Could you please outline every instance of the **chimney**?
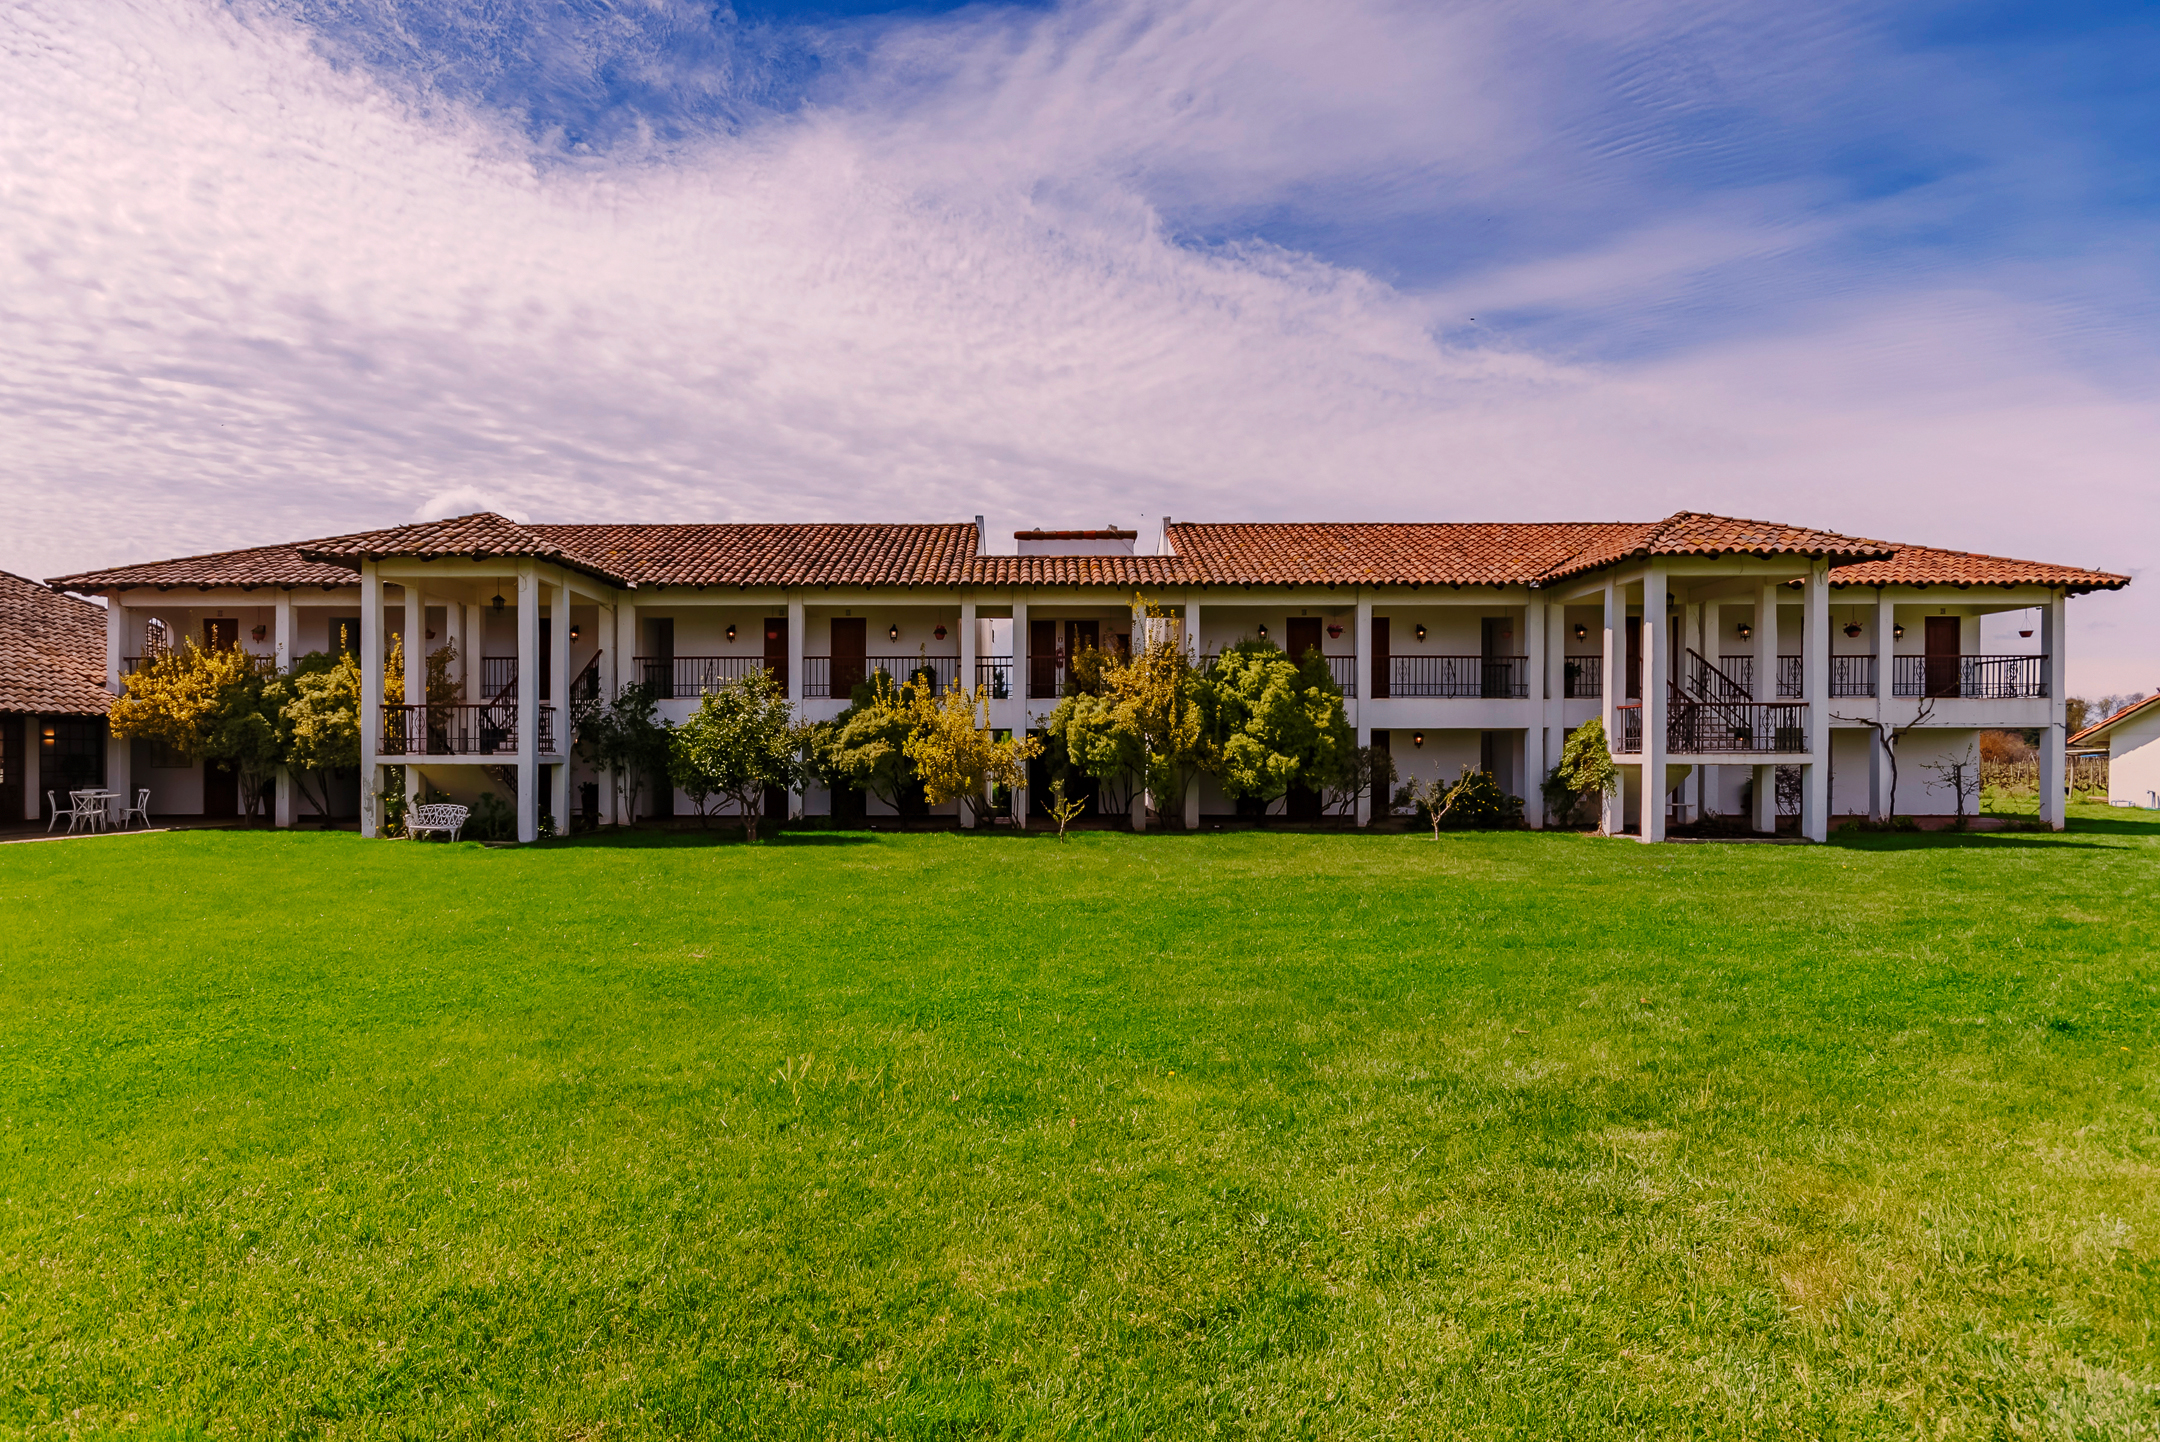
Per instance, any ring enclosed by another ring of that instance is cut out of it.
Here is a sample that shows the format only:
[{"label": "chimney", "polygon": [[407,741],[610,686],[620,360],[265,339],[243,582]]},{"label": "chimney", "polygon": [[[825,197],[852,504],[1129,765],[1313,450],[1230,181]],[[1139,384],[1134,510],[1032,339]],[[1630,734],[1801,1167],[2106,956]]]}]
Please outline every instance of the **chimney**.
[{"label": "chimney", "polygon": [[986,549],[987,541],[984,515],[979,514],[974,517],[975,528],[977,533],[977,553],[978,557],[987,553]]}]

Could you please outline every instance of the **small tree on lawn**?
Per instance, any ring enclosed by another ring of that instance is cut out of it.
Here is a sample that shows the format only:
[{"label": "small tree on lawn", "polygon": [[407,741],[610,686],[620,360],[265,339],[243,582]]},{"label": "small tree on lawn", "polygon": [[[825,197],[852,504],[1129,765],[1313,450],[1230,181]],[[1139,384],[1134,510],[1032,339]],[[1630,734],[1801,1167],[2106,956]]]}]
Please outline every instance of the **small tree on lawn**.
[{"label": "small tree on lawn", "polygon": [[1221,653],[1200,691],[1207,735],[1224,792],[1234,798],[1255,798],[1264,806],[1300,784],[1321,791],[1340,784],[1356,750],[1355,732],[1346,719],[1340,692],[1329,677],[1325,661],[1313,652],[1299,665],[1268,642],[1246,642]]},{"label": "small tree on lawn", "polygon": [[1934,698],[1926,698],[1918,707],[1912,720],[1903,725],[1893,726],[1876,717],[1847,717],[1833,712],[1832,719],[1846,724],[1868,727],[1875,742],[1881,748],[1890,772],[1890,799],[1886,808],[1885,820],[1894,819],[1898,784],[1898,744],[1911,732],[1926,725],[1934,713]]},{"label": "small tree on lawn", "polygon": [[1564,818],[1585,797],[1615,793],[1619,786],[1618,772],[1610,754],[1601,718],[1593,717],[1568,735],[1559,759],[1542,787],[1549,810]]},{"label": "small tree on lawn", "polygon": [[851,705],[831,721],[813,728],[809,743],[811,771],[830,787],[859,789],[875,795],[899,812],[904,791],[916,778],[905,748],[915,724],[912,708],[902,691],[881,673],[853,689]]},{"label": "small tree on lawn", "polygon": [[1969,746],[1963,756],[1953,756],[1927,765],[1923,768],[1935,776],[1939,784],[1953,791],[1956,829],[1963,830],[1968,825],[1967,802],[1969,798],[1977,800],[1979,786],[1979,759],[1973,748]]},{"label": "small tree on lawn", "polygon": [[710,790],[734,801],[742,818],[746,840],[754,842],[766,789],[799,787],[804,769],[799,758],[808,737],[793,722],[793,709],[770,673],[757,669],[701,696],[698,710],[671,734],[670,775],[692,777]]},{"label": "small tree on lawn", "polygon": [[329,781],[340,773],[356,772],[361,764],[360,724],[361,672],[357,658],[348,653],[313,652],[300,658],[291,674],[279,679],[277,714],[281,751],[297,785],[310,794],[325,828],[333,819]]},{"label": "small tree on lawn", "polygon": [[631,822],[637,819],[639,798],[650,776],[669,767],[671,758],[670,725],[658,717],[654,693],[648,685],[627,685],[609,705],[592,707],[575,724],[577,754],[591,765],[613,776]]},{"label": "small tree on lawn", "polygon": [[1069,824],[1080,816],[1087,806],[1084,800],[1066,798],[1063,778],[1053,781],[1051,788],[1052,798],[1046,809],[1057,827],[1057,839],[1063,843]]},{"label": "small tree on lawn", "polygon": [[1001,784],[1014,789],[1025,784],[1027,763],[1042,750],[1042,742],[1023,734],[1001,741],[977,717],[987,710],[987,689],[978,687],[971,695],[956,683],[939,697],[918,689],[910,699],[911,728],[903,743],[904,754],[913,764],[931,806],[955,800],[980,820],[989,786]]}]

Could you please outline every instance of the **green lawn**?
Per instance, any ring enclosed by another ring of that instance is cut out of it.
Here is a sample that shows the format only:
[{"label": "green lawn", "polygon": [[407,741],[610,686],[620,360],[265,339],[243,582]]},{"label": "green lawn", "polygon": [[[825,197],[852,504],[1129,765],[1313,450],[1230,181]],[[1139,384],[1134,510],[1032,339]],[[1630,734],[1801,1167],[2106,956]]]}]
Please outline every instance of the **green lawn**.
[{"label": "green lawn", "polygon": [[1855,836],[1825,847],[1634,844],[1563,835],[986,836],[805,833],[754,848],[658,835],[514,850],[362,842],[349,835],[195,832],[0,848],[0,1431],[46,1437],[118,1429],[259,1436],[1264,1437],[2125,1436],[2160,1434],[2160,1073],[2155,1054],[2160,825],[2084,808],[2069,835]]}]

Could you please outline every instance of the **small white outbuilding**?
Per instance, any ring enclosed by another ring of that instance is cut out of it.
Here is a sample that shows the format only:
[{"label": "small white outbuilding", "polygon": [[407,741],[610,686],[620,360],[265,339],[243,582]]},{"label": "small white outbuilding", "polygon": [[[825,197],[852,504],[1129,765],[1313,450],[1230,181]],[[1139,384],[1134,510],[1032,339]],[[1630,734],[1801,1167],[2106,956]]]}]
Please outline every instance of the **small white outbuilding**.
[{"label": "small white outbuilding", "polygon": [[2160,692],[2086,728],[2069,738],[2070,749],[2100,750],[2103,744],[2109,757],[2109,800],[2112,805],[2160,809]]}]

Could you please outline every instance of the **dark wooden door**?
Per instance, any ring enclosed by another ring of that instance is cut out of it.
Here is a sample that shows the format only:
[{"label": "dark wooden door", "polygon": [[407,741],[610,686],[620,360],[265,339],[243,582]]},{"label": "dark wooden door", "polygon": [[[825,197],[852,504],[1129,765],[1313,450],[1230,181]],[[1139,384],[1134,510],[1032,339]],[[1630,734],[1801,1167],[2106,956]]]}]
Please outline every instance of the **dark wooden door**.
[{"label": "dark wooden door", "polygon": [[1483,617],[1481,621],[1481,695],[1488,698],[1514,696],[1514,643],[1511,617]]},{"label": "dark wooden door", "polygon": [[1322,651],[1322,623],[1319,618],[1293,617],[1286,621],[1286,652],[1292,660],[1302,663],[1308,651]]},{"label": "dark wooden door", "polygon": [[[550,704],[553,695],[552,676],[551,618],[543,617],[539,619],[538,649],[539,653],[539,681],[538,698],[542,705]],[[414,648],[407,646],[407,665],[413,664]]]},{"label": "dark wooden door", "polygon": [[764,621],[764,666],[784,695],[789,689],[788,640],[788,618],[784,617],[768,618]]},{"label": "dark wooden door", "polygon": [[1391,663],[1389,618],[1375,615],[1371,619],[1371,662],[1370,695],[1376,699],[1385,699],[1391,696],[1390,679]]},{"label": "dark wooden door", "polygon": [[830,650],[830,683],[828,693],[832,699],[849,699],[853,688],[866,680],[866,618],[841,617],[831,619]]},{"label": "dark wooden door", "polygon": [[675,693],[673,656],[674,652],[673,617],[647,618],[645,622],[645,651],[641,681],[654,698],[671,698]]},{"label": "dark wooden door", "polygon": [[356,616],[330,617],[327,624],[329,648],[332,654],[358,656],[360,649],[360,618]]},{"label": "dark wooden door", "polygon": [[204,622],[204,645],[207,650],[229,650],[238,645],[238,618],[207,618]]},{"label": "dark wooden door", "polygon": [[1626,698],[1634,700],[1641,698],[1642,645],[1641,630],[1643,618],[1632,616],[1627,618],[1626,629]]},{"label": "dark wooden door", "polygon": [[1028,698],[1051,698],[1057,694],[1056,674],[1060,661],[1057,642],[1057,623],[1053,620],[1031,620],[1029,626],[1028,663]]},{"label": "dark wooden door", "polygon": [[26,753],[26,737],[30,735],[35,725],[35,718],[29,715],[0,716],[0,821],[11,823],[23,817]]},{"label": "dark wooden door", "polygon": [[1082,649],[1100,649],[1100,624],[1097,619],[1071,620],[1067,624],[1065,665],[1069,666]]},{"label": "dark wooden door", "polygon": [[1930,697],[1956,698],[1960,695],[1961,618],[1938,616],[1925,618],[1925,694]]},{"label": "dark wooden door", "polygon": [[239,814],[238,772],[215,761],[205,761],[203,781],[203,816],[213,818],[234,817]]}]

